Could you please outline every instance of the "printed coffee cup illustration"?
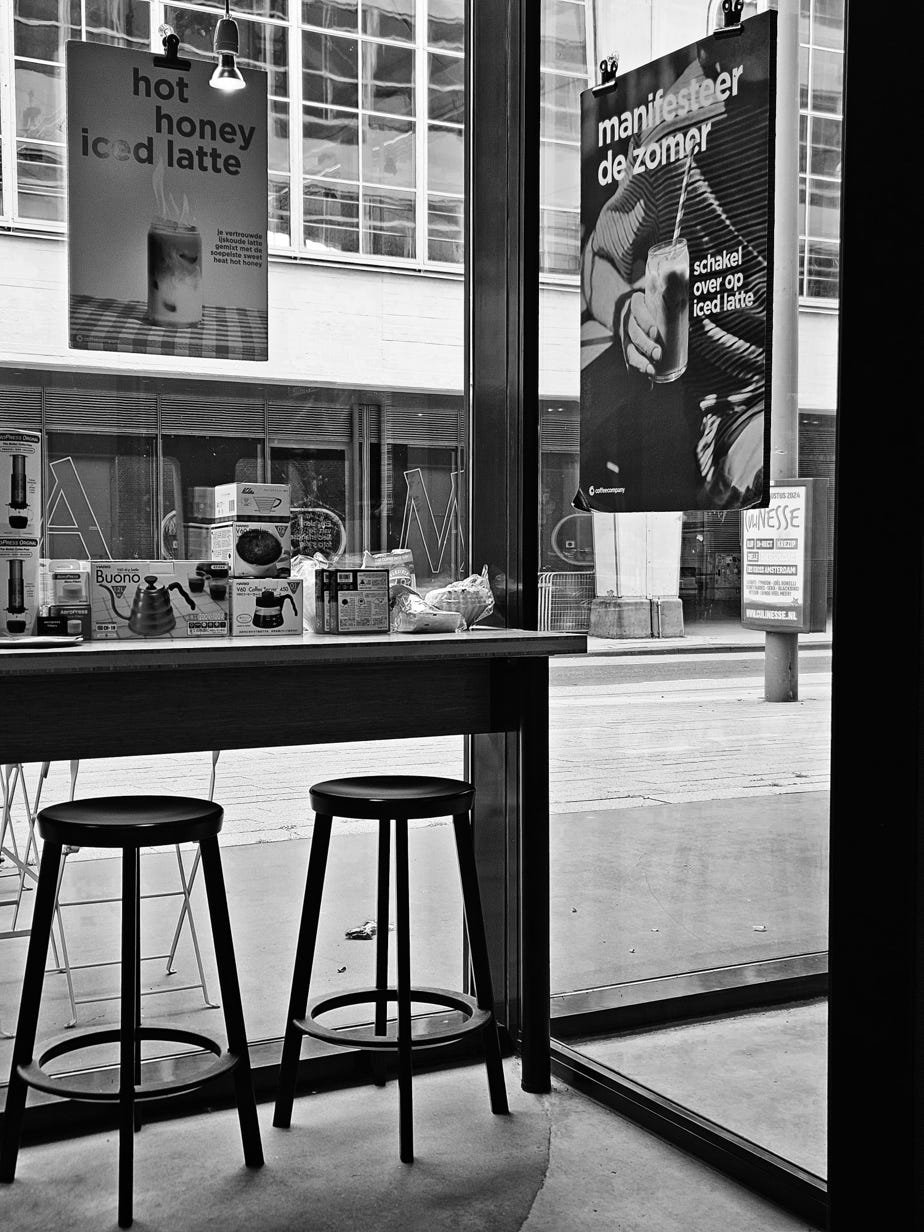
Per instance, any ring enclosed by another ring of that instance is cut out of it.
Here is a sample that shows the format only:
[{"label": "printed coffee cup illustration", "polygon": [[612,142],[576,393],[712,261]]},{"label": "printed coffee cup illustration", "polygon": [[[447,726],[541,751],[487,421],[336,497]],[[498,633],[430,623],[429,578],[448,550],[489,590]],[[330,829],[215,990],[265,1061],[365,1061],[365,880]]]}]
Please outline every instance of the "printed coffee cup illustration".
[{"label": "printed coffee cup illustration", "polygon": [[197,593],[202,592],[207,582],[209,594],[214,600],[222,600],[226,598],[230,567],[226,562],[218,561],[198,562],[196,569],[196,577],[189,577],[190,589]]},{"label": "printed coffee cup illustration", "polygon": [[7,596],[7,610],[11,615],[6,621],[6,628],[8,633],[24,633],[26,629],[26,620],[18,617],[26,611],[25,598],[25,587],[23,575],[23,561],[14,559],[9,561]]},{"label": "printed coffee cup illustration", "polygon": [[287,599],[291,605],[293,614],[297,615],[297,608],[291,593],[275,594],[269,590],[264,590],[255,600],[255,609],[252,621],[253,626],[259,628],[277,628],[283,625],[284,621],[283,605]]},{"label": "printed coffee cup illustration", "polygon": [[662,352],[652,379],[657,383],[666,383],[678,379],[686,370],[688,358],[689,316],[689,256],[686,240],[681,239],[657,244],[648,250],[645,277],[645,300],[647,309],[657,327]]},{"label": "printed coffee cup illustration", "polygon": [[254,495],[253,500],[259,513],[268,513],[278,508],[282,501],[282,496],[266,497],[261,497]]},{"label": "printed coffee cup illustration", "polygon": [[169,592],[175,590],[179,592],[192,610],[196,610],[196,604],[179,582],[172,582],[167,586],[159,584],[156,576],[148,575],[143,578],[145,585],[138,585],[132,605],[131,612],[127,615],[120,611],[117,604],[117,597],[111,587],[105,583],[100,583],[109,594],[113,612],[120,619],[127,622],[130,630],[137,635],[145,637],[162,636],[175,628],[176,620]]},{"label": "printed coffee cup illustration", "polygon": [[236,545],[236,551],[241,560],[253,568],[267,572],[275,572],[274,567],[284,549],[279,539],[268,531],[258,528],[251,528],[239,536]]},{"label": "printed coffee cup illustration", "polygon": [[181,327],[195,326],[201,322],[203,308],[201,235],[197,227],[157,216],[152,222],[148,232],[148,318],[154,324]]},{"label": "printed coffee cup illustration", "polygon": [[12,529],[24,529],[29,522],[25,512],[28,506],[26,471],[26,458],[23,454],[13,453],[11,460],[11,483],[9,524]]}]

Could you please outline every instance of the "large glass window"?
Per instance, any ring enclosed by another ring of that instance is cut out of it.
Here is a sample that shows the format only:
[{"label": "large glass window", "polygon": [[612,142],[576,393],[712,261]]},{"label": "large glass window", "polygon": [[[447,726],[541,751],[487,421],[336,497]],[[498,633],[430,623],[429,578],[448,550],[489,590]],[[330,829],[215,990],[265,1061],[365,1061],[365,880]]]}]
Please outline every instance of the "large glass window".
[{"label": "large glass window", "polygon": [[801,0],[800,17],[800,193],[800,290],[805,297],[816,300],[836,300],[839,266],[839,224],[843,96],[843,46],[844,0]]}]

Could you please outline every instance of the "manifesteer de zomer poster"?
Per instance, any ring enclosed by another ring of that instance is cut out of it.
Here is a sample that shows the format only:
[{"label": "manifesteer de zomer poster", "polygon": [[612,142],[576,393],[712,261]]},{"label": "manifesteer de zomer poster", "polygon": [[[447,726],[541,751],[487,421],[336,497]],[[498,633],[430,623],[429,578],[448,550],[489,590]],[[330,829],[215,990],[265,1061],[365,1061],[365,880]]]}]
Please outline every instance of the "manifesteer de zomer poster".
[{"label": "manifesteer de zomer poster", "polygon": [[603,512],[640,512],[744,508],[766,505],[769,491],[770,377],[775,106],[776,12],[770,11],[743,22],[741,33],[731,38],[708,37],[617,78],[615,87],[582,92],[581,201],[581,445],[578,508]]},{"label": "manifesteer de zomer poster", "polygon": [[67,45],[69,292],[69,331],[71,348],[241,360],[267,360],[267,81],[265,72],[244,71],[245,89],[227,94],[209,86],[213,63],[187,60],[188,68],[166,67],[153,56],[104,45],[71,41]]}]

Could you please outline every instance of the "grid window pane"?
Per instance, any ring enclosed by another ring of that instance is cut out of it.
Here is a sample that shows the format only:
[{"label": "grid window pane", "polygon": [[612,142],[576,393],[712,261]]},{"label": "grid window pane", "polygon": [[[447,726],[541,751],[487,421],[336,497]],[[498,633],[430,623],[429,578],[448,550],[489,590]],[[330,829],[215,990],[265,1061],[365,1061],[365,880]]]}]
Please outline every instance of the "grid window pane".
[{"label": "grid window pane", "polygon": [[843,56],[839,53],[815,48],[813,52],[811,102],[812,109],[816,111],[841,113],[842,108],[843,86]]},{"label": "grid window pane", "polygon": [[62,69],[51,66],[19,63],[15,70],[15,90],[17,133],[21,137],[45,141],[63,141],[66,135],[64,90]]},{"label": "grid window pane", "polygon": [[363,105],[367,110],[411,117],[414,113],[414,54],[412,50],[385,44],[364,42],[362,46],[363,70]]},{"label": "grid window pane", "polygon": [[463,232],[464,212],[464,201],[458,198],[448,198],[430,195],[428,201],[428,256],[430,260],[460,264],[464,261],[464,236]]},{"label": "grid window pane", "polygon": [[809,48],[801,45],[799,52],[800,105],[800,108],[804,110],[808,108],[809,90],[809,65],[810,61]]},{"label": "grid window pane", "polygon": [[814,0],[813,10],[812,36],[813,42],[821,47],[842,49],[844,41],[844,0]]},{"label": "grid window pane", "polygon": [[543,270],[549,273],[562,274],[577,274],[579,267],[580,242],[579,237],[580,221],[578,211],[542,209],[540,213],[540,256]]},{"label": "grid window pane", "polygon": [[290,177],[270,174],[268,182],[268,244],[273,247],[288,246],[291,242],[290,191]]},{"label": "grid window pane", "polygon": [[309,249],[320,251],[359,252],[359,191],[346,185],[305,181],[303,197],[304,225],[304,242]]},{"label": "grid window pane", "polygon": [[431,45],[460,51],[464,50],[464,0],[429,0],[428,9],[428,40]]},{"label": "grid window pane", "polygon": [[[231,0],[231,6],[232,16],[246,15],[284,20],[288,17],[287,0]],[[224,0],[193,0],[199,7],[208,8],[223,15],[225,5]],[[110,0],[100,0],[104,5]]]},{"label": "grid window pane", "polygon": [[464,124],[465,114],[465,64],[463,58],[436,54],[430,54],[429,61],[428,115],[431,120],[441,120],[448,123]]},{"label": "grid window pane", "polygon": [[288,104],[281,100],[268,100],[268,171],[289,173],[289,123]]},{"label": "grid window pane", "polygon": [[835,243],[825,243],[809,240],[807,244],[806,265],[806,295],[815,298],[836,298],[839,293],[838,279],[839,273],[839,246]]},{"label": "grid window pane", "polygon": [[415,0],[362,0],[362,27],[365,34],[379,38],[414,42],[414,23]]},{"label": "grid window pane", "polygon": [[557,209],[575,209],[579,208],[580,160],[580,149],[576,146],[542,141],[540,147],[540,202],[542,206]]},{"label": "grid window pane", "polygon": [[811,173],[817,175],[839,177],[841,170],[841,154],[842,120],[833,118],[813,116],[811,126]]},{"label": "grid window pane", "polygon": [[338,106],[358,107],[358,42],[353,39],[304,32],[302,43],[303,65],[302,81],[303,85],[303,101]]},{"label": "grid window pane", "polygon": [[303,119],[303,155],[306,174],[315,177],[329,177],[339,180],[359,181],[359,120],[357,114],[325,108],[305,107]]},{"label": "grid window pane", "polygon": [[430,191],[459,194],[464,193],[464,134],[462,130],[431,127],[428,132],[428,187]]},{"label": "grid window pane", "polygon": [[580,93],[586,84],[584,79],[542,72],[540,85],[541,127],[542,135],[548,138],[556,138],[580,142]]},{"label": "grid window pane", "polygon": [[800,0],[800,13],[799,32],[800,42],[807,44],[810,40],[810,22],[811,0]]},{"label": "grid window pane", "polygon": [[64,182],[65,151],[63,147],[17,143],[18,210],[22,217],[63,223],[65,215]]},{"label": "grid window pane", "polygon": [[839,234],[840,196],[840,183],[809,179],[808,220],[807,232],[809,236],[836,239]]},{"label": "grid window pane", "polygon": [[148,50],[150,45],[150,12],[147,0],[85,0],[85,36],[87,41],[103,43],[143,51]]},{"label": "grid window pane", "polygon": [[570,2],[566,0],[542,0],[541,27],[541,62],[543,67],[585,73],[587,69],[586,59],[585,16],[583,4]]},{"label": "grid window pane", "polygon": [[44,0],[14,0],[14,51],[16,55],[56,62],[63,62],[65,41],[80,37],[81,8],[79,0]]},{"label": "grid window pane", "polygon": [[302,19],[304,23],[328,29],[358,31],[358,9],[357,0],[302,0]]},{"label": "grid window pane", "polygon": [[799,173],[804,175],[807,171],[807,152],[809,121],[809,117],[802,113],[799,118]]},{"label": "grid window pane", "polygon": [[414,188],[416,170],[414,126],[412,122],[393,120],[375,116],[365,116],[363,122],[363,181],[380,184]]},{"label": "grid window pane", "polygon": [[365,194],[363,205],[363,251],[372,255],[403,258],[412,258],[416,255],[415,200],[413,193],[374,192]]}]

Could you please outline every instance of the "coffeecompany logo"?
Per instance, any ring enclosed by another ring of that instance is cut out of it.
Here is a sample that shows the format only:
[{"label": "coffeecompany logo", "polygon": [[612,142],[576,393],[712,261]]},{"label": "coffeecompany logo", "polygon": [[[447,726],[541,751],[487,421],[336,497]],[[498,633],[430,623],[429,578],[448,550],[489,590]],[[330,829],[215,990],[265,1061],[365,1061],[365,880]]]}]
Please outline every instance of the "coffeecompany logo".
[{"label": "coffeecompany logo", "polygon": [[591,497],[605,494],[620,495],[625,493],[625,487],[603,487],[591,485],[588,490]]}]

